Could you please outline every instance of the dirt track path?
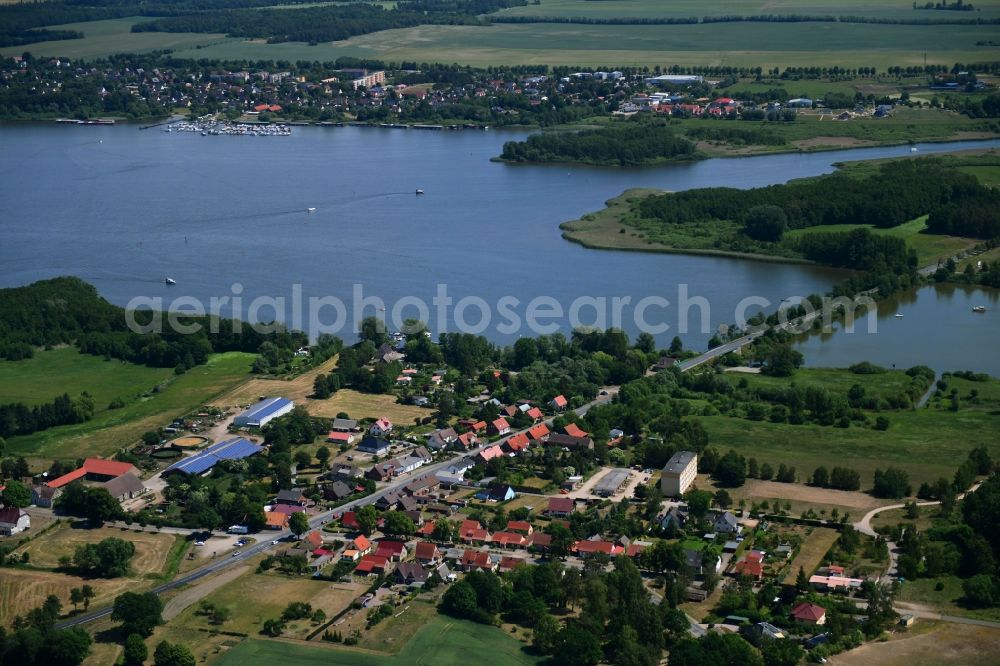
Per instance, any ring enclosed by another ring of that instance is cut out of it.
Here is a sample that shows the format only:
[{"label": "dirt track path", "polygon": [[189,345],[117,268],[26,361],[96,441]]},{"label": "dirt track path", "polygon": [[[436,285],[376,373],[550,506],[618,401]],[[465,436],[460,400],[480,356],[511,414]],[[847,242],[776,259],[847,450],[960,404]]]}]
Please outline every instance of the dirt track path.
[{"label": "dirt track path", "polygon": [[176,596],[166,603],[162,615],[165,622],[173,619],[188,607],[195,603],[219,588],[251,570],[249,566],[242,566],[227,570],[220,574],[209,578],[183,590]]}]

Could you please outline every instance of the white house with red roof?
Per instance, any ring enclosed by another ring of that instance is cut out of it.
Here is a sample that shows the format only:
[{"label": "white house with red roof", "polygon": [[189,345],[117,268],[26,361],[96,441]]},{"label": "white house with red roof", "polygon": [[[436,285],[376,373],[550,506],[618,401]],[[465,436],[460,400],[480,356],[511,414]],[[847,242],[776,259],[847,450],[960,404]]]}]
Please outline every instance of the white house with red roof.
[{"label": "white house with red roof", "polygon": [[540,423],[535,425],[528,430],[528,438],[539,443],[545,442],[549,438],[550,432],[548,427],[545,423]]},{"label": "white house with red roof", "polygon": [[0,536],[11,536],[22,532],[30,528],[30,515],[22,509],[15,507],[0,508]]},{"label": "white house with red roof", "polygon": [[510,431],[510,426],[507,420],[502,417],[500,417],[489,424],[489,432],[496,435],[503,436],[507,435]]},{"label": "white house with red roof", "polygon": [[388,419],[383,417],[376,420],[369,429],[369,433],[377,437],[384,437],[391,433],[393,429],[393,423]]}]

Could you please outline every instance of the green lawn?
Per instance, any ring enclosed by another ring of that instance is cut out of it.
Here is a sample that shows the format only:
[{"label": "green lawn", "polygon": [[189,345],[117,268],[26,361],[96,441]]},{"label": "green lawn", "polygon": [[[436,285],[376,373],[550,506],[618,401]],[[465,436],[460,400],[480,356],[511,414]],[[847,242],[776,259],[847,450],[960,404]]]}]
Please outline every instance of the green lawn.
[{"label": "green lawn", "polygon": [[37,352],[33,358],[21,361],[0,361],[0,403],[22,402],[30,406],[50,401],[55,397],[64,393],[75,396],[87,390],[94,398],[97,411],[104,411],[115,397],[130,403],[174,373],[172,369],[154,368],[114,360],[106,361],[101,357],[79,353],[73,346],[53,350]]},{"label": "green lawn", "polygon": [[538,664],[541,660],[524,652],[522,644],[496,628],[436,615],[432,620],[422,627],[396,656],[385,656],[376,652],[329,647],[311,647],[284,642],[248,640],[232,649],[215,664],[219,666],[262,666],[277,663],[292,663],[298,666],[409,666],[421,664],[428,666],[466,666],[472,658],[478,666],[514,666]]},{"label": "green lawn", "polygon": [[[941,576],[936,578],[923,578],[912,580],[908,580],[901,585],[896,597],[897,602],[912,603],[930,607],[943,614],[992,621],[1000,621],[1000,608],[980,609],[969,609],[960,605],[960,601],[964,595],[962,587],[962,579],[956,576]],[[943,590],[935,590],[936,585],[940,582],[943,586]]]},{"label": "green lawn", "polygon": [[858,225],[848,224],[813,227],[793,230],[786,234],[785,238],[794,238],[808,233],[849,231],[861,227],[867,227],[875,234],[903,238],[909,247],[917,251],[919,265],[924,266],[935,262],[939,259],[951,256],[965,248],[976,244],[975,240],[959,237],[924,233],[927,216],[921,217],[893,228],[879,229],[869,225]]},{"label": "green lawn", "polygon": [[74,459],[91,455],[106,455],[136,440],[145,431],[167,425],[169,421],[194,409],[247,377],[255,355],[241,352],[231,352],[212,356],[206,364],[196,367],[178,378],[172,375],[166,388],[150,397],[136,400],[121,409],[100,412],[90,421],[80,424],[56,427],[30,435],[12,438],[7,441],[8,454],[47,459],[59,457]]},{"label": "green lawn", "polygon": [[[959,412],[948,411],[948,400],[931,400],[928,407],[920,410],[885,412],[891,423],[887,432],[854,426],[846,428],[761,422],[721,415],[701,418],[711,444],[724,452],[732,448],[747,457],[755,457],[760,463],[769,462],[775,469],[781,463],[795,467],[800,479],[808,478],[816,467],[846,466],[861,472],[863,489],[871,488],[874,469],[892,466],[906,470],[915,489],[922,482],[933,482],[941,476],[950,479],[971,448],[986,443],[993,456],[1000,456],[1000,379],[978,382],[948,378],[949,388],[958,388],[962,406]],[[972,404],[968,398],[972,389],[979,391],[979,404]]]},{"label": "green lawn", "polygon": [[989,187],[996,188],[1000,187],[1000,165],[994,165],[990,166],[972,166],[960,167],[959,170],[976,176],[980,182]]}]

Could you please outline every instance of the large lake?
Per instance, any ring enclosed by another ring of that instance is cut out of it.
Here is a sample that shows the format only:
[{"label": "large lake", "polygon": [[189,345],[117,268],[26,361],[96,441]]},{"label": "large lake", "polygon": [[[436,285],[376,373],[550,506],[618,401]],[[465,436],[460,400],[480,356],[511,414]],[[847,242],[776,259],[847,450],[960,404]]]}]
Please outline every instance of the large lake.
[{"label": "large lake", "polygon": [[[505,143],[528,135],[521,131],[451,132],[365,128],[295,128],[291,137],[216,137],[123,126],[76,127],[32,124],[0,127],[0,286],[14,286],[57,275],[76,275],[94,284],[111,301],[126,306],[136,297],[161,298],[163,307],[181,306],[182,295],[210,307],[210,299],[239,296],[242,317],[270,321],[274,307],[248,308],[256,297],[285,298],[282,315],[290,324],[318,332],[309,322],[309,297],[330,297],[317,316],[326,324],[353,325],[360,295],[373,298],[362,313],[428,317],[435,331],[456,329],[456,308],[469,329],[501,342],[556,329],[568,332],[573,323],[615,325],[613,297],[631,299],[619,308],[621,326],[635,334],[637,305],[646,298],[641,313],[664,343],[678,332],[689,346],[702,349],[717,325],[736,321],[741,303],[752,313],[766,301],[770,310],[785,298],[826,291],[842,275],[828,269],[719,258],[588,250],[562,239],[557,224],[593,210],[631,186],[676,190],[709,186],[755,187],[830,172],[834,162],[909,154],[908,146],[714,160],[639,170],[504,165],[488,161]],[[967,367],[984,356],[971,345],[963,345],[941,368]],[[913,349],[941,350],[919,342],[941,319],[933,316],[909,333]],[[999,145],[992,142],[919,145],[921,153]],[[998,340],[998,317],[988,315],[969,325]],[[828,347],[815,339],[805,346],[819,358]],[[431,300],[443,288],[452,302],[441,308]],[[878,343],[856,351],[876,361]],[[988,352],[991,373],[1000,374],[1000,358]],[[297,319],[291,302],[298,298],[304,303]],[[695,304],[679,308],[685,296]],[[413,302],[427,303],[424,313]]]}]

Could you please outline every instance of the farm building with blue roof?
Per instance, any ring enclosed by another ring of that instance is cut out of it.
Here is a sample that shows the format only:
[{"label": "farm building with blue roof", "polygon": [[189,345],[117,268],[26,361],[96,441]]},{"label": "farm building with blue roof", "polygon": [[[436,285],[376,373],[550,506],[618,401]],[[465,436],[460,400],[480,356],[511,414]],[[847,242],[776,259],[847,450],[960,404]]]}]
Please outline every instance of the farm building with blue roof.
[{"label": "farm building with blue roof", "polygon": [[262,427],[271,420],[292,411],[294,404],[291,400],[280,397],[275,397],[262,400],[234,418],[233,425],[240,427]]},{"label": "farm building with blue roof", "polygon": [[163,475],[178,473],[197,475],[205,473],[222,460],[236,460],[246,458],[260,453],[264,448],[244,438],[235,438],[217,443],[194,455],[175,462],[163,471]]}]

